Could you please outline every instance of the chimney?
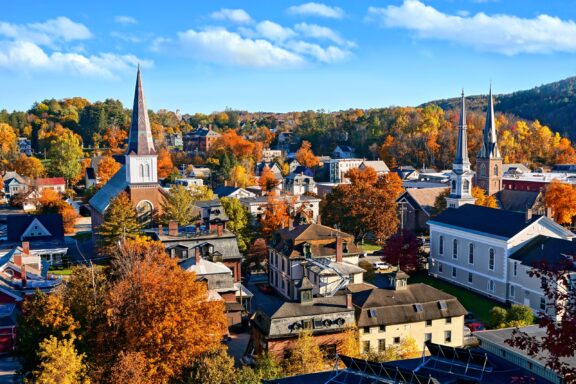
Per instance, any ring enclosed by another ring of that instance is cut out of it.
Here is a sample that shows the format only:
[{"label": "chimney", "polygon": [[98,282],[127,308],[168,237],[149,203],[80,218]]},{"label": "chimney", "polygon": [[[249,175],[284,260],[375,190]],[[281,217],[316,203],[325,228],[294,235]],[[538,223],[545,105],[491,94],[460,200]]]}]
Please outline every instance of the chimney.
[{"label": "chimney", "polygon": [[178,222],[175,220],[171,220],[169,221],[168,234],[171,236],[178,236]]},{"label": "chimney", "polygon": [[546,210],[546,217],[551,218],[549,219],[553,219],[553,212],[551,207],[547,207]]},{"label": "chimney", "polygon": [[163,226],[164,225],[160,224],[158,226],[158,235],[163,235]]},{"label": "chimney", "polygon": [[533,215],[532,209],[528,208],[526,211],[525,217],[527,222],[531,220],[532,219],[532,215]]},{"label": "chimney", "polygon": [[223,233],[223,229],[224,225],[222,223],[218,223],[217,226],[217,235],[218,237],[222,237]]},{"label": "chimney", "polygon": [[200,248],[198,246],[196,247],[195,248],[195,264],[198,265],[200,264],[201,258]]},{"label": "chimney", "polygon": [[13,261],[16,266],[21,267],[23,263],[22,262],[22,253],[15,253],[13,257]]},{"label": "chimney", "polygon": [[336,239],[336,262],[342,262],[343,260],[343,241],[341,236],[337,234]]},{"label": "chimney", "polygon": [[28,241],[24,241],[23,243],[22,241],[22,253],[26,255],[30,255],[30,245]]},{"label": "chimney", "polygon": [[347,309],[351,309],[353,308],[352,301],[352,295],[351,293],[347,293],[346,296],[346,307]]},{"label": "chimney", "polygon": [[21,275],[22,287],[23,289],[26,288],[27,284],[27,278],[26,265],[22,265],[21,268]]},{"label": "chimney", "polygon": [[322,225],[321,219],[321,215],[319,214],[318,214],[316,222],[318,225]]}]

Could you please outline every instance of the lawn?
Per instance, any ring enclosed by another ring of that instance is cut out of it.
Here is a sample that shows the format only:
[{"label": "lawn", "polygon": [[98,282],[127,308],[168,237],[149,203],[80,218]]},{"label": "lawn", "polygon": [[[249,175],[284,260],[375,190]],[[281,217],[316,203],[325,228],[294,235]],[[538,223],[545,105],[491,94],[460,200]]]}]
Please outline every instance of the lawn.
[{"label": "lawn", "polygon": [[472,311],[477,319],[488,325],[490,324],[490,318],[489,311],[495,306],[505,307],[501,303],[488,299],[475,293],[427,275],[426,271],[416,272],[410,273],[409,283],[424,283],[450,294],[454,295],[468,311]]},{"label": "lawn", "polygon": [[364,242],[366,243],[361,244],[361,247],[364,251],[369,252],[373,252],[381,249],[382,247],[376,244],[368,242]]},{"label": "lawn", "polygon": [[72,274],[72,270],[70,269],[56,269],[52,270],[49,270],[48,274],[63,276],[68,276]]}]

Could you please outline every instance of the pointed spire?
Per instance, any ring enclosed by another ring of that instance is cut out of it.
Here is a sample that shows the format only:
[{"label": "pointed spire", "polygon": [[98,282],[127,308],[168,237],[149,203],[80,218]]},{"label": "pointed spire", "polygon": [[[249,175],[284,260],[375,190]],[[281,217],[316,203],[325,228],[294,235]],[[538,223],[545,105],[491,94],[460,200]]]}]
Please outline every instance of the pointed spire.
[{"label": "pointed spire", "polygon": [[462,90],[461,99],[461,109],[460,118],[456,151],[456,157],[453,164],[465,164],[470,165],[469,161],[467,147],[467,136],[466,113],[466,108],[465,101],[464,90]]},{"label": "pointed spire", "polygon": [[479,156],[479,158],[500,158],[499,150],[497,144],[497,135],[496,131],[494,109],[492,91],[490,82],[490,87],[489,92],[485,126],[483,132],[483,141]]},{"label": "pointed spire", "polygon": [[134,100],[131,125],[129,135],[129,139],[127,151],[128,155],[132,154],[141,155],[155,155],[156,151],[154,146],[152,134],[142,86],[140,66],[138,63],[137,79],[136,83]]}]

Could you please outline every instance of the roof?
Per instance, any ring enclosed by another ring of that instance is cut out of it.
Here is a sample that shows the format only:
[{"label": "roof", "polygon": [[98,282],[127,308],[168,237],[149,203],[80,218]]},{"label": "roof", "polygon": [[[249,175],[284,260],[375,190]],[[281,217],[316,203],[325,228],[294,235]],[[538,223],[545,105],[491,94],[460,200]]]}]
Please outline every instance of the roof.
[{"label": "roof", "polygon": [[122,192],[125,191],[128,186],[126,179],[126,167],[124,164],[113,177],[108,180],[95,194],[89,201],[90,206],[97,210],[99,213],[104,214],[112,199]]},{"label": "roof", "polygon": [[[7,223],[7,237],[8,241],[17,242],[23,241],[21,238],[32,222],[36,219],[49,231],[51,235],[48,239],[53,239],[63,241],[64,237],[64,229],[61,214],[44,214],[40,215],[22,214],[17,214],[15,215],[11,215]],[[37,237],[33,240],[47,240],[46,236],[42,237]]]},{"label": "roof", "polygon": [[38,186],[57,185],[65,185],[65,179],[62,177],[56,177],[52,178],[37,178],[34,183]]},{"label": "roof", "polygon": [[530,169],[523,164],[519,163],[515,163],[511,164],[503,164],[503,174],[510,172],[530,173]]},{"label": "roof", "polygon": [[496,198],[498,202],[500,207],[505,210],[515,211],[520,212],[525,212],[535,206],[539,198],[541,198],[541,192],[527,191],[513,190],[507,189],[503,189],[495,194],[495,198]]},{"label": "roof", "polygon": [[336,274],[336,272],[344,275],[348,275],[362,273],[367,272],[362,268],[357,266],[346,262],[330,262],[328,265],[329,269],[322,269],[315,265],[313,265],[307,268],[311,270],[316,273],[324,275],[327,274]]},{"label": "roof", "polygon": [[179,263],[183,270],[191,272],[196,272],[197,276],[213,274],[232,274],[231,270],[223,264],[219,262],[213,262],[203,259],[201,259],[199,264],[196,264],[194,256]]},{"label": "roof", "polygon": [[126,154],[147,155],[155,155],[156,151],[154,146],[152,133],[149,120],[148,111],[146,107],[144,93],[142,85],[140,68],[138,66],[137,79],[135,89],[132,117],[127,150]]},{"label": "roof", "polygon": [[550,265],[561,264],[566,261],[566,257],[562,255],[572,256],[576,256],[576,241],[572,241],[540,235],[532,239],[525,245],[517,251],[512,254],[510,258],[521,262],[521,264],[531,267],[537,267],[539,263],[544,261]]},{"label": "roof", "polygon": [[338,145],[335,149],[334,151],[337,151],[339,149],[343,152],[354,152],[354,148],[351,147],[347,145]]},{"label": "roof", "polygon": [[8,171],[10,172],[6,172],[3,176],[2,179],[6,182],[9,180],[14,179],[20,183],[22,184],[26,184],[26,182],[25,178],[14,171]]},{"label": "roof", "polygon": [[[162,233],[158,234],[158,228],[146,230],[145,233],[162,242],[167,248],[175,246],[180,246],[192,249],[197,246],[213,246],[213,254],[220,254],[223,260],[234,260],[242,258],[235,235],[229,230],[224,229],[222,236],[218,236],[217,232],[213,231],[208,233],[197,233],[193,231],[184,230],[189,227],[180,227],[179,232],[177,236],[169,236],[167,228],[163,228]],[[190,226],[189,229],[191,229],[195,226]]]},{"label": "roof", "polygon": [[429,216],[430,216],[434,208],[436,198],[444,192],[448,190],[448,187],[438,187],[434,188],[426,188],[422,189],[414,188],[409,188],[397,199],[397,203],[403,199],[405,199],[415,208],[419,208],[423,211]]},{"label": "roof", "polygon": [[[377,288],[359,292],[353,294],[353,303],[356,308],[357,323],[358,327],[381,325],[409,323],[458,316],[464,316],[467,312],[463,305],[453,296],[425,284],[412,284],[399,290],[392,290]],[[423,310],[419,312],[416,311],[415,304],[420,304]],[[442,309],[440,302],[445,303],[447,309]]]},{"label": "roof", "polygon": [[[331,313],[350,312],[354,310],[346,308],[346,295],[336,295],[338,296],[313,298],[313,302],[310,304],[303,304],[296,302],[285,302],[282,306],[272,313],[268,313],[271,319],[287,318],[318,315]],[[267,308],[263,308],[264,312],[266,312]]]},{"label": "roof", "polygon": [[448,208],[439,215],[428,221],[429,224],[442,224],[454,227],[476,231],[505,238],[511,238],[531,224],[538,220],[547,218],[536,216],[526,222],[526,216],[522,213],[480,206],[472,204],[467,204],[459,208]]},{"label": "roof", "polygon": [[229,196],[238,190],[243,188],[241,188],[232,186],[221,186],[216,188],[212,191],[220,198]]},{"label": "roof", "polygon": [[389,168],[384,161],[380,160],[376,160],[374,161],[365,161],[362,163],[364,166],[373,168],[376,172],[389,172],[390,170]]}]

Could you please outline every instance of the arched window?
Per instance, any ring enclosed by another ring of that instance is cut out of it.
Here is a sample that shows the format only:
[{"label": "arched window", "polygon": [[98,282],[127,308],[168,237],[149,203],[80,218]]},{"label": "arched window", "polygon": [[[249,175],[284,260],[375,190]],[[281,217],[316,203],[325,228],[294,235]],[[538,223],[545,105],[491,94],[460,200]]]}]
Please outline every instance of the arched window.
[{"label": "arched window", "polygon": [[486,166],[483,162],[480,166],[480,171],[479,169],[480,176],[486,176]]},{"label": "arched window", "polygon": [[151,203],[148,201],[143,200],[138,203],[136,208],[138,216],[138,220],[140,224],[144,227],[148,227],[151,223],[153,211],[153,207]]},{"label": "arched window", "polygon": [[469,245],[469,264],[474,264],[474,245],[475,244],[471,243]]},{"label": "arched window", "polygon": [[470,182],[468,180],[464,180],[463,185],[463,193],[469,193],[470,191]]},{"label": "arched window", "polygon": [[454,180],[452,180],[452,191],[455,191],[456,189],[456,181]]},{"label": "arched window", "polygon": [[455,239],[453,241],[453,259],[457,259],[458,257],[458,241],[459,240]]},{"label": "arched window", "polygon": [[150,178],[150,165],[148,164],[146,164],[146,178]]},{"label": "arched window", "polygon": [[144,176],[144,165],[142,164],[139,165],[140,177],[143,178]]},{"label": "arched window", "polygon": [[495,260],[495,252],[493,248],[490,248],[489,253],[489,270],[494,270]]},{"label": "arched window", "polygon": [[498,166],[496,163],[494,166],[494,176],[498,176],[498,170],[499,172]]},{"label": "arched window", "polygon": [[444,252],[444,240],[443,236],[440,236],[439,239],[439,253],[441,256]]}]

